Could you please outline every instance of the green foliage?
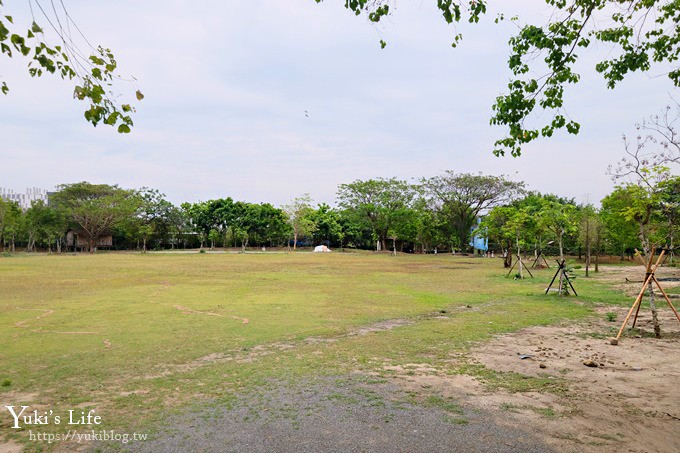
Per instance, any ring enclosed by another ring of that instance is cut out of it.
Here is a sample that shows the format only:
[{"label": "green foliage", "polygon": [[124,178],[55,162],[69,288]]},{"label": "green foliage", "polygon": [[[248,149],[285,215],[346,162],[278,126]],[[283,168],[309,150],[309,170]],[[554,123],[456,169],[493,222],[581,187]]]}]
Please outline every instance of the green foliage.
[{"label": "green foliage", "polygon": [[614,192],[603,200],[603,210],[606,205],[607,219],[614,227],[618,227],[618,234],[636,232],[637,238],[637,243],[641,245],[646,256],[653,247],[659,247],[673,244],[673,238],[677,236],[678,211],[677,207],[680,202],[680,177],[672,176],[668,168],[659,166],[649,167],[642,166],[635,173],[637,179],[616,186]]},{"label": "green foliage", "polygon": [[550,231],[558,242],[560,256],[560,260],[564,260],[564,243],[565,235],[573,234],[578,231],[577,224],[578,219],[576,206],[572,200],[566,202],[558,197],[551,195],[545,195],[542,199],[538,221],[540,226]]},{"label": "green foliage", "polygon": [[293,248],[296,249],[298,240],[310,235],[316,230],[317,226],[315,222],[315,212],[311,205],[312,201],[308,193],[294,199],[288,204],[282,207],[286,215],[288,223],[292,229]]},{"label": "green foliage", "polygon": [[[130,104],[120,104],[113,90],[114,83],[118,77],[116,72],[117,63],[112,52],[102,46],[94,47],[90,46],[90,56],[84,57],[88,52],[78,48],[71,37],[62,35],[63,31],[53,27],[61,45],[50,46],[42,28],[34,21],[27,30],[21,30],[19,26],[15,25],[12,17],[3,13],[4,5],[0,2],[0,54],[10,58],[23,57],[28,59],[28,72],[33,77],[40,77],[45,74],[53,74],[67,80],[78,80],[73,93],[74,98],[87,104],[84,114],[85,119],[94,125],[105,124],[117,128],[118,133],[129,133],[133,124],[131,115],[135,110]],[[55,23],[66,22],[70,28],[72,20],[62,3],[63,12],[53,8]],[[5,81],[1,82],[0,91],[4,94],[9,94],[9,88]],[[135,96],[139,102],[145,96],[138,90]]]},{"label": "green foliage", "polygon": [[71,225],[87,238],[90,251],[94,252],[99,238],[104,235],[112,233],[113,228],[133,216],[141,204],[140,198],[132,191],[122,189],[117,186],[103,184],[97,185],[85,182],[66,184],[59,186],[60,190],[51,197],[51,201],[57,209],[61,211]]},{"label": "green foliage", "polygon": [[316,227],[312,234],[315,245],[321,244],[342,243],[345,236],[340,220],[340,213],[323,202],[318,208],[309,214],[310,219]]},{"label": "green foliage", "polygon": [[[66,231],[67,223],[65,212],[63,211],[51,208],[41,200],[33,203],[31,207],[26,212],[26,228],[29,233],[29,237],[35,242],[37,240],[39,245],[46,246],[51,249],[52,245],[61,240]],[[31,245],[29,239],[29,249]]]},{"label": "green foliage", "polygon": [[390,237],[390,233],[397,234],[397,225],[401,220],[410,215],[409,211],[416,195],[415,188],[406,182],[395,178],[387,179],[379,178],[364,181],[358,180],[348,184],[341,184],[338,188],[337,196],[340,207],[350,212],[352,217],[356,218],[360,222],[366,222],[372,230],[373,240],[378,240],[386,247],[386,240]]},{"label": "green foliage", "polygon": [[217,231],[219,235],[212,234],[216,245],[221,241],[224,246],[240,246],[244,248],[251,242],[260,245],[277,245],[287,237],[289,231],[283,211],[274,207],[270,203],[254,204],[236,201],[228,197],[223,199],[210,200],[206,202],[190,203],[183,203],[179,212],[181,221],[177,228],[178,233],[184,230],[197,233],[202,246],[209,237],[211,231]]},{"label": "green foliage", "polygon": [[23,222],[22,212],[19,206],[16,202],[6,201],[0,198],[0,244],[3,248],[3,252],[6,247],[13,252],[15,249],[15,244],[21,233]]},{"label": "green foliage", "polygon": [[452,171],[446,171],[442,174],[422,181],[425,194],[432,209],[443,217],[445,225],[450,226],[451,230],[447,232],[451,242],[457,246],[464,249],[468,247],[471,230],[481,212],[503,204],[509,202],[524,191],[524,183],[511,181],[502,176],[463,174],[457,174]]}]

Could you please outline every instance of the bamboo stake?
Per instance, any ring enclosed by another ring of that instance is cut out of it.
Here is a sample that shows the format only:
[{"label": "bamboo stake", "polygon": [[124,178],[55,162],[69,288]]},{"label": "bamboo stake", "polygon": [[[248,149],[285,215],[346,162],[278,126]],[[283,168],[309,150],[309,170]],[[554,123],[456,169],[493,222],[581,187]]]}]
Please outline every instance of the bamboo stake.
[{"label": "bamboo stake", "polygon": [[617,335],[616,339],[618,340],[622,334],[625,327],[632,315],[633,311],[637,309],[633,325],[634,327],[641,304],[642,299],[645,291],[652,280],[656,281],[654,274],[658,268],[665,253],[665,250],[662,251],[652,270],[652,265],[655,249],[653,246],[649,260],[646,264],[647,268],[647,275],[644,284],[633,305],[629,311]]},{"label": "bamboo stake", "polygon": [[622,334],[623,331],[637,305],[640,304],[645,291],[652,278],[651,273],[647,279],[646,279],[642,289],[636,299],[633,305],[629,311],[620,329],[616,338],[618,340]]},{"label": "bamboo stake", "polygon": [[659,288],[667,302],[671,308],[679,322],[680,322],[680,316],[675,308],[671,302],[670,299],[661,286],[655,276],[652,277],[658,288]]}]

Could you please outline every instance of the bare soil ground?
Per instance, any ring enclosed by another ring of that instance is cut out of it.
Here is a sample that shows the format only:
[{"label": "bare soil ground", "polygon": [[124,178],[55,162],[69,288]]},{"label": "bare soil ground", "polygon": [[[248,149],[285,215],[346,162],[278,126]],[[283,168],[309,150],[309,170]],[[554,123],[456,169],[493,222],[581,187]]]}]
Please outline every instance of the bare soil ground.
[{"label": "bare soil ground", "polygon": [[[530,328],[511,334],[498,336],[473,351],[467,359],[493,370],[554,379],[565,384],[566,391],[554,393],[512,393],[489,388],[472,377],[464,375],[444,376],[426,367],[411,367],[397,379],[405,386],[416,389],[420,387],[437,388],[445,395],[462,398],[463,404],[494,414],[497,422],[514,427],[522,426],[528,431],[539,435],[545,443],[558,451],[602,451],[669,452],[680,451],[680,394],[676,391],[680,378],[680,325],[669,308],[660,310],[663,335],[661,339],[653,338],[650,314],[642,308],[638,322],[639,330],[627,332],[616,347],[607,341],[618,329],[627,311],[626,307],[608,307],[599,309],[599,316],[584,323]],[[607,320],[605,312],[616,312],[617,320],[613,322]],[[591,359],[599,365],[590,368],[582,363]]]}]

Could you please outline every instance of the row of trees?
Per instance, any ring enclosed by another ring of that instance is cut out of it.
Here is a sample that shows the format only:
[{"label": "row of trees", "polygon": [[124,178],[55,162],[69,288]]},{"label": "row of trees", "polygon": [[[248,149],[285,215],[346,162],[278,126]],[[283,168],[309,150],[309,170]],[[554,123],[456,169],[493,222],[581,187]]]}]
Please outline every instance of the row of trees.
[{"label": "row of trees", "polygon": [[504,253],[509,267],[513,255],[541,252],[563,256],[567,253],[624,255],[637,247],[646,253],[655,245],[676,245],[678,233],[680,192],[680,179],[663,166],[637,171],[637,179],[619,184],[602,202],[601,208],[578,204],[572,199],[526,191],[523,183],[511,181],[504,177],[447,172],[412,183],[394,178],[359,180],[338,186],[337,208],[324,204],[314,206],[309,195],[302,196],[279,208],[268,203],[254,204],[226,198],[175,206],[155,189],[128,190],[116,186],[81,183],[61,185],[47,205],[39,201],[24,213],[15,203],[0,200],[0,242],[4,250],[24,249],[32,252],[39,248],[62,252],[67,231],[74,231],[87,240],[87,249],[94,252],[101,236],[112,235],[115,248],[146,250],[181,247],[269,247],[325,244],[334,247],[393,249],[414,252],[468,250],[472,234],[488,236],[491,250]]}]

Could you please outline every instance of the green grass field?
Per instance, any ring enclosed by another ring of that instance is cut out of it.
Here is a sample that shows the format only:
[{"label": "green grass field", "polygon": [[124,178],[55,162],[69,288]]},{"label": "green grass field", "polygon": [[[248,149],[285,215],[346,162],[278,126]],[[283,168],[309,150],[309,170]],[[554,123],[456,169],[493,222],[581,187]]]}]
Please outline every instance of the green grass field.
[{"label": "green grass field", "polygon": [[[491,384],[519,390],[555,385],[555,380],[521,379],[496,374],[450,358],[462,355],[469,346],[497,333],[588,316],[594,303],[626,304],[630,302],[595,279],[578,278],[575,284],[581,297],[560,297],[542,295],[555,269],[535,271],[537,278],[518,281],[506,279],[501,260],[437,255],[396,257],[366,253],[300,254],[118,254],[0,257],[0,403],[18,405],[25,403],[66,410],[74,407],[96,408],[108,429],[151,427],[174,411],[208,401],[225,401],[242,391],[253,391],[273,379],[282,380],[360,372],[388,375],[385,365],[428,364],[447,373],[472,373]],[[392,329],[356,332],[385,320],[398,320]],[[4,434],[21,440],[22,434],[7,429],[7,420],[0,417]]]}]

